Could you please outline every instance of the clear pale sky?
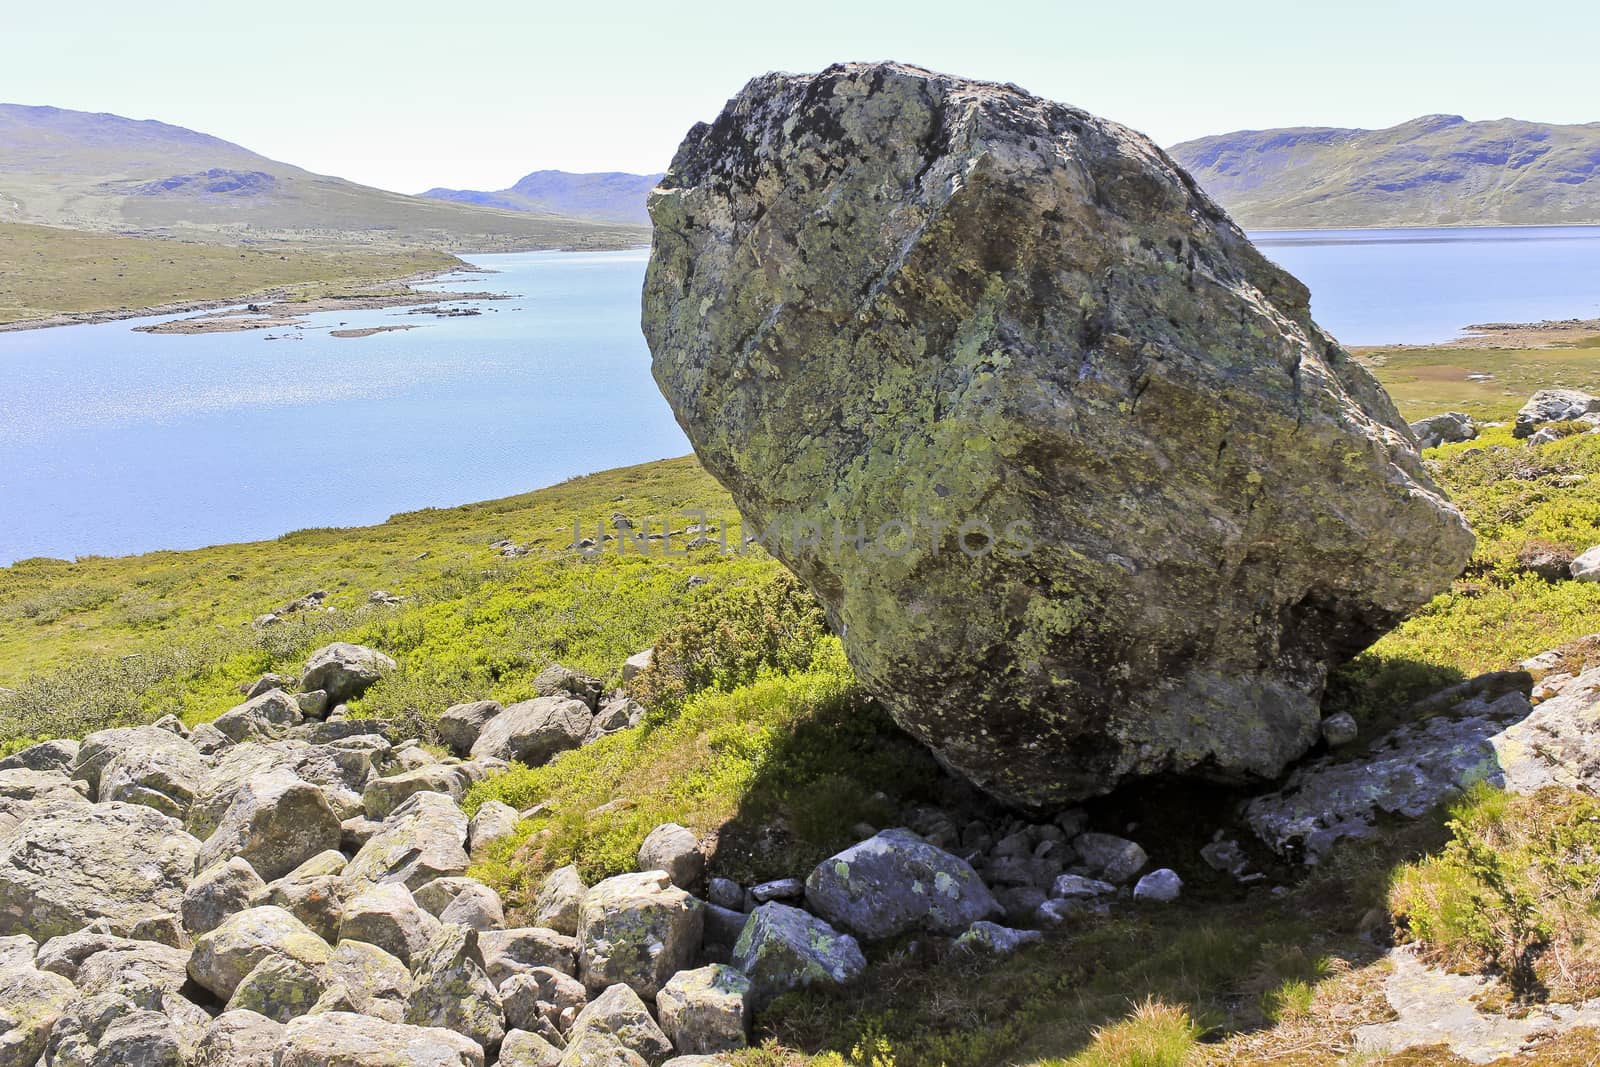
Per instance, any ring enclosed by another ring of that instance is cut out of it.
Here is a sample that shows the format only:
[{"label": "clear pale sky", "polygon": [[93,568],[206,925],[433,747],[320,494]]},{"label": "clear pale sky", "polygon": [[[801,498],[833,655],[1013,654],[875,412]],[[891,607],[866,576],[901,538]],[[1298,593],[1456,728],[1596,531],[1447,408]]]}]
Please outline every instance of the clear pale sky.
[{"label": "clear pale sky", "polygon": [[838,60],[896,59],[955,73],[1014,83],[1142,129],[1164,145],[1208,133],[1289,125],[1387,126],[1429,112],[1574,123],[1600,121],[1600,89],[1589,54],[1600,39],[1600,7],[1591,0],[1551,0],[1541,3],[1291,1],[1194,3],[1142,0],[1048,3],[1043,0],[735,2],[473,0],[459,3],[352,0],[274,0],[252,4],[191,0],[11,0],[0,11],[0,101],[103,111],[185,125],[311,169],[410,193],[435,185],[499,189],[532,169],[657,171],[693,121],[710,119],[749,77],[770,70],[811,71]]}]

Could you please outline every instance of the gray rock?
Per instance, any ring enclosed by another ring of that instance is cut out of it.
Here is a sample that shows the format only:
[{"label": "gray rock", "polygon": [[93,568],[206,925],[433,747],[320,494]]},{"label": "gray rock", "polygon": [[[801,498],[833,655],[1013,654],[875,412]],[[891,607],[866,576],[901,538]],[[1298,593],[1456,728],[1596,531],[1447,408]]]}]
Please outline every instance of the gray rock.
[{"label": "gray rock", "polygon": [[704,876],[706,859],[697,836],[690,830],[673,822],[656,826],[646,837],[637,854],[638,870],[643,871],[665,870],[674,885],[686,890],[693,890]]},{"label": "gray rock", "polygon": [[367,841],[352,859],[345,873],[346,880],[356,887],[394,880],[414,890],[436,878],[464,874],[470,862],[465,847],[469,821],[459,807],[447,795],[423,792],[413,795],[389,816],[381,831]]},{"label": "gray rock", "polygon": [[255,682],[239,687],[246,699],[253,699],[275,689],[282,690],[286,692],[292,691],[296,685],[296,680],[292,677],[277,673],[267,673],[258,677]]},{"label": "gray rock", "polygon": [[297,694],[294,698],[302,716],[308,719],[318,720],[325,719],[330,709],[330,703],[327,693],[321,689]]},{"label": "gray rock", "polygon": [[1346,712],[1339,712],[1322,720],[1321,731],[1323,739],[1329,747],[1340,747],[1354,742],[1359,734],[1359,728],[1353,716]]},{"label": "gray rock", "polygon": [[[709,903],[728,909],[739,910],[743,908],[745,890],[736,882],[730,879],[718,877],[709,878],[707,899]],[[800,887],[800,895],[803,895],[803,882],[796,880]]]},{"label": "gray rock", "polygon": [[329,851],[314,856],[288,874],[268,885],[258,897],[258,902],[281,907],[297,917],[320,936],[331,942],[337,938],[350,888],[341,876],[346,863],[341,853]]},{"label": "gray rock", "polygon": [[488,972],[497,987],[514,975],[534,973],[543,967],[573,975],[577,974],[578,943],[576,939],[544,928],[527,927],[480,932],[478,943]]},{"label": "gray rock", "polygon": [[345,901],[338,939],[364,942],[379,947],[411,967],[437,935],[440,927],[439,921],[420,907],[402,883],[384,883],[368,887]]},{"label": "gray rock", "polygon": [[300,687],[302,691],[323,690],[330,704],[342,704],[361,696],[387,672],[393,671],[398,667],[393,659],[370,648],[346,643],[336,643],[318,650],[308,660],[301,678]]},{"label": "gray rock", "polygon": [[627,985],[619,983],[608,987],[580,1011],[569,1033],[569,1046],[579,1046],[591,1035],[604,1035],[651,1063],[659,1063],[673,1052],[673,1044],[651,1016],[649,1009],[636,992]]},{"label": "gray rock", "polygon": [[326,968],[329,984],[341,987],[347,994],[354,1010],[396,1022],[403,1021],[405,1005],[410,996],[413,984],[410,972],[405,962],[375,945],[355,940],[340,940],[335,946]]},{"label": "gray rock", "polygon": [[453,706],[442,713],[436,727],[442,742],[459,756],[466,756],[471,750],[483,727],[503,710],[501,705],[494,701],[477,701]]},{"label": "gray rock", "polygon": [[769,901],[751,914],[735,947],[731,964],[751,978],[753,1002],[758,1009],[777,996],[799,988],[842,986],[857,980],[867,964],[856,940],[848,934],[842,934],[822,920],[789,905]]},{"label": "gray rock", "polygon": [[471,818],[468,837],[469,851],[475,854],[515,834],[521,817],[515,808],[496,800],[490,800],[483,803]]},{"label": "gray rock", "polygon": [[155,725],[102,731],[88,735],[82,743],[73,776],[90,784],[97,800],[143,804],[182,820],[207,769],[202,756],[184,739]]},{"label": "gray rock", "polygon": [[24,748],[0,760],[0,772],[20,769],[43,771],[69,772],[79,756],[80,744],[74,740],[49,740]]},{"label": "gray rock", "polygon": [[806,881],[806,900],[814,911],[828,921],[866,939],[883,939],[918,929],[947,933],[964,929],[975,921],[999,914],[1001,907],[967,862],[930,844],[908,830],[890,828],[818,864]]},{"label": "gray rock", "polygon": [[1171,903],[1179,898],[1182,888],[1182,879],[1170,868],[1160,868],[1143,876],[1134,887],[1133,896],[1135,900],[1156,903]]},{"label": "gray rock", "polygon": [[1244,874],[1249,864],[1247,856],[1237,841],[1231,840],[1216,840],[1202,847],[1200,851],[1201,857],[1212,869],[1238,877]]},{"label": "gray rock", "polygon": [[[1431,483],[1405,424],[1375,379],[1311,320],[1308,290],[1265,257],[1158,147],[1136,132],[1014,88],[952,78],[894,64],[845,64],[814,75],[769,74],[751,81],[714,123],[694,127],[649,202],[656,232],[642,304],[654,375],[705,467],[726,486],[752,531],[777,527],[767,546],[821,598],[863,684],[950,766],[1001,799],[1041,807],[1106,792],[1128,777],[1186,771],[1237,778],[1274,778],[1315,743],[1325,674],[1451,583],[1473,550],[1470,529]],[[834,538],[795,536],[800,515],[868,531],[867,549],[834,551]]]},{"label": "gray rock", "polygon": [[1039,930],[1023,930],[1008,928],[989,921],[980,921],[974,923],[955,940],[955,947],[960,950],[1002,957],[1012,955],[1025,945],[1041,941],[1043,936]]},{"label": "gray rock", "polygon": [[1032,922],[1038,908],[1048,897],[1044,889],[1032,885],[1004,887],[995,890],[994,895],[1003,909],[1002,916],[1008,922],[1019,924]]},{"label": "gray rock", "polygon": [[535,1033],[525,1030],[512,1030],[506,1034],[497,1062],[500,1067],[560,1067],[562,1052],[544,1038]]},{"label": "gray rock", "polygon": [[1600,546],[1594,546],[1574,558],[1569,565],[1569,573],[1573,580],[1585,582],[1593,582],[1600,581]]},{"label": "gray rock", "polygon": [[753,906],[775,900],[783,902],[801,900],[805,895],[805,880],[798,878],[784,878],[771,880],[753,885],[749,890],[749,898]]},{"label": "gray rock", "polygon": [[0,837],[0,935],[25,933],[40,941],[79,930],[100,918],[110,932],[173,944],[179,940],[182,894],[193,872],[200,844],[175,821],[148,807],[118,803],[93,805],[48,803]]},{"label": "gray rock", "polygon": [[289,730],[303,719],[296,699],[281,690],[271,690],[224,713],[211,722],[212,727],[235,743],[283,738]]},{"label": "gray rock", "polygon": [[747,1046],[751,1019],[752,983],[742,972],[719,963],[693,970],[678,972],[657,995],[657,1008],[661,1027],[676,1052],[690,1054],[710,1054],[741,1049]]},{"label": "gray rock", "polygon": [[276,1067],[484,1067],[484,1051],[469,1038],[442,1028],[397,1024],[352,1013],[332,1012],[301,1016],[288,1022]]},{"label": "gray rock", "polygon": [[315,967],[292,957],[273,955],[262,959],[239,983],[228,1003],[228,1011],[251,1011],[283,1024],[295,1017],[308,1014],[325,991],[327,984],[325,968]]},{"label": "gray rock", "polygon": [[1587,414],[1600,410],[1600,398],[1581,391],[1569,389],[1549,389],[1537,391],[1517,413],[1513,429],[1514,436],[1520,438],[1531,436],[1540,426],[1548,423],[1574,421]]},{"label": "gray rock", "polygon": [[550,696],[511,705],[485,725],[470,752],[474,758],[494,758],[536,766],[542,765],[561,752],[581,746],[590,729],[593,715],[588,704],[569,696]]},{"label": "gray rock", "polygon": [[635,701],[625,696],[616,696],[602,702],[592,722],[584,743],[589,744],[604,736],[637,726],[644,716],[646,710]]},{"label": "gray rock", "polygon": [[248,909],[257,895],[266,891],[266,884],[245,858],[238,856],[204,869],[187,887],[182,898],[181,913],[184,929],[193,937],[213,930],[229,916]]},{"label": "gray rock", "polygon": [[189,738],[189,742],[202,756],[214,756],[232,746],[235,743],[212,723],[201,723],[192,729]]},{"label": "gray rock", "polygon": [[590,1031],[568,1045],[564,1051],[558,1067],[651,1067],[649,1061],[619,1043],[611,1035],[597,1031]]},{"label": "gray rock", "polygon": [[652,999],[672,974],[689,967],[702,942],[704,924],[703,903],[673,884],[663,871],[619,875],[601,881],[587,892],[580,906],[577,938],[579,945],[579,976],[591,991],[600,991],[618,983],[626,984],[643,998]]},{"label": "gray rock", "polygon": [[538,967],[507,978],[499,987],[508,1026],[515,1029],[536,1030],[541,1018],[561,1034],[569,1032],[578,1014],[587,1002],[587,990],[576,978],[553,968]]},{"label": "gray rock", "polygon": [[419,792],[430,792],[446,794],[459,803],[472,784],[487,776],[482,764],[446,764],[434,763],[394,775],[376,778],[367,783],[362,796],[362,807],[369,818],[383,820],[412,795]]},{"label": "gray rock", "polygon": [[23,934],[0,937],[0,970],[21,965],[34,966],[39,944],[30,936]]},{"label": "gray rock", "polygon": [[223,1001],[230,999],[242,980],[263,960],[272,957],[291,959],[313,968],[326,964],[332,954],[329,945],[292,915],[280,908],[265,905],[228,917],[221,925],[197,939],[188,964],[189,977]]},{"label": "gray rock", "polygon": [[536,677],[533,684],[535,692],[542,697],[571,696],[584,702],[593,711],[603,687],[599,680],[581,675],[557,663],[547,668]]},{"label": "gray rock", "polygon": [[534,905],[534,925],[547,927],[565,935],[575,936],[577,932],[580,907],[588,888],[575,865],[554,870],[546,877]]},{"label": "gray rock", "polygon": [[0,1063],[22,1067],[32,1067],[44,1053],[51,1030],[62,1013],[78,994],[72,983],[59,975],[36,970],[29,961],[0,968]]},{"label": "gray rock", "polygon": [[475,879],[462,877],[438,879],[421,887],[415,895],[418,904],[444,922],[462,924],[481,931],[505,928],[504,907],[498,893]]},{"label": "gray rock", "polygon": [[327,850],[337,850],[341,841],[341,823],[320,788],[304,781],[288,768],[279,767],[256,775],[245,781],[200,850],[199,865],[202,869],[236,856],[245,858],[264,880],[271,881],[286,875],[308,859]]},{"label": "gray rock", "polygon": [[646,649],[627,658],[624,663],[621,672],[621,680],[625,683],[650,667],[653,663],[654,649]]},{"label": "gray rock", "polygon": [[1127,839],[1108,834],[1089,832],[1075,837],[1073,844],[1084,866],[1099,879],[1118,885],[1131,880],[1149,861],[1142,847]]},{"label": "gray rock", "polygon": [[746,912],[724,907],[714,904],[706,904],[704,910],[703,946],[719,946],[731,949],[742,932],[748,916]]},{"label": "gray rock", "polygon": [[341,821],[341,850],[351,854],[357,853],[375,836],[384,829],[382,821],[368,819],[364,816],[356,816]]},{"label": "gray rock", "polygon": [[467,1036],[491,1054],[498,1048],[505,1032],[503,1008],[498,994],[485,969],[476,931],[456,924],[442,924],[424,951],[412,965],[413,989],[406,1008],[405,1022],[415,1025],[443,1028]]},{"label": "gray rock", "polygon": [[59,1067],[186,1067],[184,1043],[173,1020],[160,1011],[140,1007],[122,996],[108,993],[79,999],[68,1007],[51,1031],[43,1062]]},{"label": "gray rock", "polygon": [[105,931],[108,923],[97,921],[88,928],[52,938],[39,947],[35,963],[38,968],[64,977],[73,982],[77,981],[80,967],[95,954],[118,949],[138,949],[152,943],[118,936]]},{"label": "gray rock", "polygon": [[1447,412],[1410,423],[1409,427],[1420,448],[1432,448],[1447,443],[1456,443],[1475,439],[1478,434],[1478,427],[1470,415],[1457,412]]},{"label": "gray rock", "polygon": [[192,1067],[275,1067],[277,1050],[283,1039],[283,1026],[254,1012],[229,1010],[216,1017],[197,1046]]}]

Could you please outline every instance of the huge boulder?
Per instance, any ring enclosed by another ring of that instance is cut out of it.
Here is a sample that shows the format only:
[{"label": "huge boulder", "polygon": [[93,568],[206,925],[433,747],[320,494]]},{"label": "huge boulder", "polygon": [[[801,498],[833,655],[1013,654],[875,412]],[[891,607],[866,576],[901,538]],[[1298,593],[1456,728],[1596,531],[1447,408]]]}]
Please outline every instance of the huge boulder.
[{"label": "huge boulder", "polygon": [[181,926],[179,915],[186,885],[192,876],[200,844],[172,819],[146,806],[118,803],[94,805],[50,804],[0,837],[0,935],[26,933],[40,941],[77,931],[100,918],[114,934],[176,944]]},{"label": "huge boulder", "polygon": [[1311,320],[1307,288],[1256,251],[1241,230],[1153,142],[1129,129],[1017,89],[882,64],[836,66],[816,75],[771,74],[751,81],[714,122],[691,130],[649,203],[655,226],[642,315],[656,379],[704,464],[730,491],[748,527],[821,598],[857,672],[901,724],[972,781],[1005,800],[1044,805],[1106,792],[1127,777],[1193,770],[1224,778],[1272,777],[1317,742],[1320,696],[1329,666],[1356,653],[1456,577],[1474,545],[1465,521],[1428,479],[1408,428],[1373,377]]}]

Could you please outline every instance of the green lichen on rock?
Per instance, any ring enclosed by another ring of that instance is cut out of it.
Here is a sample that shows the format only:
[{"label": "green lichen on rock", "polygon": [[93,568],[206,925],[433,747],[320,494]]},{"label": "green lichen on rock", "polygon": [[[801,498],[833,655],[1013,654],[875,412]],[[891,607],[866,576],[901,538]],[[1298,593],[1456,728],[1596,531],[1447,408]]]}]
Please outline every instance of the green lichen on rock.
[{"label": "green lichen on rock", "polygon": [[[1467,560],[1473,537],[1424,472],[1409,431],[1376,381],[1311,320],[1307,289],[1258,253],[1235,225],[1151,142],[1128,129],[1015,89],[886,64],[836,66],[814,76],[770,75],[752,81],[713,123],[692,129],[650,203],[656,233],[642,310],[656,378],[700,456],[756,530],[814,524],[821,537],[777,536],[768,545],[823,601],[857,672],[906,728],[981,787],[1007,800],[1044,804],[1105,792],[1125,777],[1194,770],[1225,777],[1274,776],[1316,741],[1319,698],[1329,666],[1355,653],[1444,586]],[[847,543],[863,526],[871,539],[900,522],[912,528],[891,553]]]}]

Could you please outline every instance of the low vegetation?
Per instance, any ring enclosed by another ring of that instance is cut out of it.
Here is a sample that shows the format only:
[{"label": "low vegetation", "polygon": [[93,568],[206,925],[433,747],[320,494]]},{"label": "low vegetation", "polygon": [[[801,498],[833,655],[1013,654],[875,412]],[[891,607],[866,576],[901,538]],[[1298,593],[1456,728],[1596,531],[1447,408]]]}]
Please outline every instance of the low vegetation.
[{"label": "low vegetation", "polygon": [[[718,834],[715,868],[744,881],[800,872],[851,839],[857,823],[881,825],[912,805],[953,803],[947,778],[860,688],[814,602],[764,553],[702,548],[680,555],[571,552],[576,518],[585,537],[615,512],[692,522],[697,508],[716,521],[734,515],[726,494],[689,458],[600,473],[509,500],[411,513],[365,529],[300,531],[274,541],[120,559],[30,560],[0,571],[0,687],[0,741],[71,734],[175,711],[195,723],[238,703],[237,685],[269,670],[292,671],[316,646],[338,638],[380,647],[402,663],[355,707],[356,713],[401,719],[423,732],[446,705],[477,698],[523,699],[541,668],[556,661],[617,684],[625,657],[653,645],[657,661],[629,687],[651,709],[640,728],[612,735],[540,769],[516,769],[476,788],[468,807],[492,798],[538,812],[478,867],[516,909],[551,867],[576,862],[591,879],[630,867],[644,833],[666,819]],[[793,994],[774,1005],[746,1067],[1044,1064],[1080,1067],[1346,1063],[1352,1027],[1383,1018],[1381,946],[1392,906],[1400,931],[1445,963],[1506,977],[1509,995],[1571,997],[1595,993],[1588,952],[1600,809],[1571,793],[1519,798],[1476,792],[1453,811],[1337,853],[1307,877],[1253,857],[1290,889],[1279,896],[1207,872],[1191,855],[1232,808],[1225,794],[1201,791],[1181,799],[1108,798],[1093,813],[1104,826],[1138,822],[1145,845],[1185,870],[1183,903],[1079,919],[1012,959],[982,962],[911,940],[872,946],[868,978],[846,994]],[[1463,578],[1336,677],[1329,702],[1355,710],[1368,734],[1403,718],[1408,702],[1438,686],[1600,630],[1600,584],[1548,581],[1527,569],[1530,549],[1577,553],[1600,541],[1600,437],[1574,436],[1534,449],[1493,428],[1475,442],[1431,451],[1437,477],[1471,518],[1481,540]],[[286,612],[275,626],[253,621],[319,588],[329,594],[318,609]],[[1414,1056],[1362,1060],[1369,1064],[1450,1063]],[[406,599],[398,607],[368,603],[378,588]],[[1150,812],[1182,812],[1159,829]],[[528,551],[507,556],[503,538]]]},{"label": "low vegetation", "polygon": [[132,311],[179,301],[196,302],[249,297],[287,287],[300,296],[326,296],[388,280],[450,267],[460,261],[444,253],[415,248],[374,250],[293,245],[236,246],[175,239],[120,236],[17,223],[0,223],[0,324],[60,316]]},{"label": "low vegetation", "polygon": [[1357,356],[1379,376],[1404,417],[1412,421],[1445,411],[1461,411],[1480,419],[1507,418],[1531,394],[1541,388],[1568,387],[1600,392],[1600,337],[1578,335],[1559,347],[1492,349],[1472,347],[1379,347],[1358,350]]}]

